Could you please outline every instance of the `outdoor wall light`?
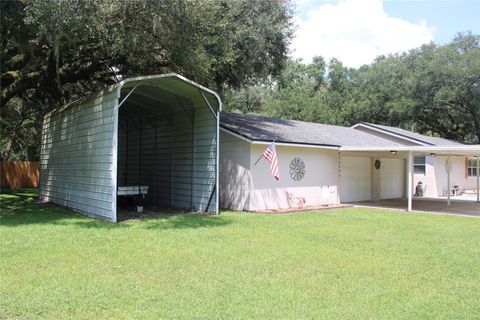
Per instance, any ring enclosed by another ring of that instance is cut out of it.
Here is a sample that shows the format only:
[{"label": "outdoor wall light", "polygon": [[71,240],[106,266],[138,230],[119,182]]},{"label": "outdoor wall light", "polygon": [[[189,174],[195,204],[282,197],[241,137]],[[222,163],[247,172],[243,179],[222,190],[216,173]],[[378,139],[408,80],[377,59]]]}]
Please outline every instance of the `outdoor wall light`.
[{"label": "outdoor wall light", "polygon": [[432,157],[436,157],[436,153],[430,153],[431,158]]},{"label": "outdoor wall light", "polygon": [[390,151],[392,155],[394,155],[398,152],[393,150],[391,151]]}]

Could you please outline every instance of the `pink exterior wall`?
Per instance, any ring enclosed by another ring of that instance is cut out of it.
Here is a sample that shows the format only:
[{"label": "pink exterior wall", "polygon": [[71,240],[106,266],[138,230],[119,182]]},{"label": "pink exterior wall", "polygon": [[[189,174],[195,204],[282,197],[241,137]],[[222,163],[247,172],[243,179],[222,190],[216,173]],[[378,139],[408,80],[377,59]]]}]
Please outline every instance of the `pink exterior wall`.
[{"label": "pink exterior wall", "polygon": [[[255,145],[251,144],[251,176],[252,182],[251,187],[250,210],[267,210],[285,208],[300,208],[306,206],[314,206],[330,204],[337,204],[339,200],[337,191],[339,183],[339,160],[337,151],[314,148],[289,146],[276,146],[277,151],[280,175],[280,180],[276,181],[269,173],[269,163],[262,158],[255,167],[254,163],[266,148],[268,145]],[[296,157],[302,159],[306,167],[306,172],[304,178],[299,181],[294,181],[289,174],[289,163]]]},{"label": "pink exterior wall", "polygon": [[[418,174],[414,174],[414,189],[418,182],[418,181],[422,181],[425,191],[424,197],[440,197],[444,196],[444,191],[447,187],[447,180],[446,162],[448,158],[447,156],[440,156],[434,157],[426,156],[426,175]],[[462,191],[476,189],[476,177],[466,178],[465,175],[465,157],[459,156],[452,156],[451,159],[452,165],[451,178],[451,187],[458,185]]]}]

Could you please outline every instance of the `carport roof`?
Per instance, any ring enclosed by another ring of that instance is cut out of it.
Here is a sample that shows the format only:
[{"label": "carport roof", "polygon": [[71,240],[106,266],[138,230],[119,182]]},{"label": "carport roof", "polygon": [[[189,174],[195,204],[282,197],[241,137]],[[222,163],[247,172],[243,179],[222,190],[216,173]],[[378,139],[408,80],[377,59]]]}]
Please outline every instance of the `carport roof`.
[{"label": "carport roof", "polygon": [[118,90],[119,94],[118,98],[125,99],[138,87],[143,94],[150,98],[155,96],[155,92],[162,91],[162,103],[166,105],[174,103],[178,105],[178,97],[181,96],[191,102],[192,105],[207,105],[215,115],[216,110],[221,110],[222,105],[220,97],[213,91],[180,75],[173,73],[168,74],[152,75],[125,79],[113,85],[109,90]]},{"label": "carport roof", "polygon": [[152,90],[160,90],[163,94],[162,100],[164,105],[170,103],[179,103],[178,96],[180,96],[187,100],[193,105],[197,105],[208,106],[216,117],[216,112],[221,110],[222,106],[222,101],[216,92],[207,88],[176,73],[171,73],[167,74],[163,74],[135,77],[125,79],[112,85],[100,92],[91,94],[76,100],[65,105],[54,109],[45,115],[59,113],[80,104],[89,99],[102,96],[108,93],[116,91],[120,107],[124,101],[128,99],[132,93],[135,93],[137,88],[147,97]]}]

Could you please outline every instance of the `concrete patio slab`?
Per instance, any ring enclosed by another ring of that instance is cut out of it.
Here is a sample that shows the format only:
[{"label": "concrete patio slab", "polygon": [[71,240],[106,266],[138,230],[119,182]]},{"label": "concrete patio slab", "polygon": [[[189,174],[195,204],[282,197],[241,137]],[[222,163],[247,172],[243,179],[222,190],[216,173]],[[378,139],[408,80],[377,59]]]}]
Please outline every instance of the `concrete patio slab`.
[{"label": "concrete patio slab", "polygon": [[[412,207],[413,211],[437,213],[468,216],[480,217],[480,204],[475,201],[466,201],[465,199],[459,200],[451,200],[450,206],[447,205],[447,201],[445,199],[427,198],[414,198]],[[402,198],[400,199],[389,199],[377,201],[365,201],[350,203],[349,204],[359,207],[367,207],[400,210],[406,210],[407,206],[407,198]]]}]

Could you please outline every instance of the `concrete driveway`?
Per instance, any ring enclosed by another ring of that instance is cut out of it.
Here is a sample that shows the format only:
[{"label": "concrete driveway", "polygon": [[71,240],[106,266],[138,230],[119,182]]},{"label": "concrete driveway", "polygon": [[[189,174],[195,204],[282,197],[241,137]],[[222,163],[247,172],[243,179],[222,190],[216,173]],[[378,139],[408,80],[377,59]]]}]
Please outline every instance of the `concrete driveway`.
[{"label": "concrete driveway", "polygon": [[[443,199],[427,198],[414,198],[413,200],[412,207],[413,211],[429,212],[446,214],[470,216],[480,217],[480,203],[478,203],[474,200],[451,200],[451,205],[447,206],[447,200]],[[385,209],[406,210],[407,206],[407,201],[406,197],[401,199],[389,199],[377,201],[365,201],[350,203],[349,204],[360,207],[385,208]]]}]

